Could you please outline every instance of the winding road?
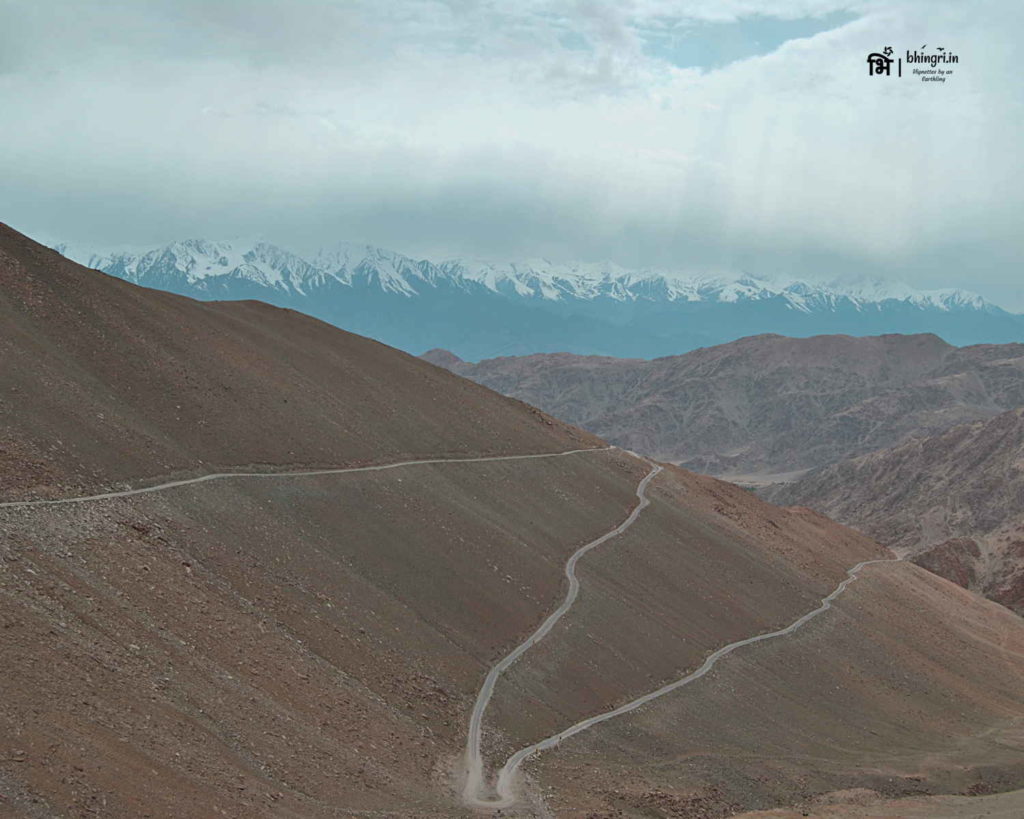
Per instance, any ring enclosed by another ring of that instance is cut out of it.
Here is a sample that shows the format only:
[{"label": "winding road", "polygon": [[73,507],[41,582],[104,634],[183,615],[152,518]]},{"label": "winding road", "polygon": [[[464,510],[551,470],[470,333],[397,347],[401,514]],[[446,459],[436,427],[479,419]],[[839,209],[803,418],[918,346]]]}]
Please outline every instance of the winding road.
[{"label": "winding road", "polygon": [[733,642],[714,651],[697,670],[611,710],[583,720],[556,734],[518,751],[510,756],[498,773],[494,789],[496,796],[481,796],[485,786],[483,764],[480,754],[480,740],[482,715],[491,697],[496,680],[507,667],[551,630],[555,622],[569,609],[578,592],[579,584],[574,572],[576,563],[585,552],[620,533],[635,521],[641,510],[649,503],[644,494],[648,483],[662,467],[654,467],[637,488],[637,495],[641,502],[626,520],[615,529],[574,553],[566,565],[566,574],[570,580],[570,591],[562,605],[528,638],[494,666],[488,674],[472,712],[466,752],[467,779],[462,797],[468,806],[494,809],[510,807],[517,801],[514,789],[515,775],[524,761],[536,753],[555,747],[563,740],[603,722],[633,711],[650,702],[702,678],[724,657],[745,646],[789,635],[832,607],[833,603],[857,577],[865,566],[878,563],[898,562],[903,558],[889,558],[866,560],[847,570],[847,575],[830,594],[823,598],[819,606],[783,628]]},{"label": "winding road", "polygon": [[499,803],[479,796],[484,786],[484,768],[480,750],[483,715],[491,698],[497,680],[504,671],[531,647],[542,639],[571,607],[578,595],[580,584],[574,570],[578,561],[589,551],[624,532],[636,521],[642,511],[650,502],[646,495],[647,486],[663,467],[655,465],[640,482],[636,490],[637,504],[626,518],[614,528],[576,550],[567,561],[564,571],[569,581],[569,586],[564,600],[531,635],[518,645],[490,669],[478,694],[471,714],[466,745],[466,757],[467,772],[463,795],[467,804],[483,807],[500,807],[507,806],[505,802]]},{"label": "winding road", "polygon": [[[742,647],[791,634],[828,609],[866,565],[898,561],[902,558],[865,560],[848,570],[846,578],[815,608],[784,628],[731,643],[714,651],[697,670],[614,709],[583,720],[558,733],[514,753],[498,772],[492,796],[482,795],[486,788],[484,765],[480,751],[483,717],[500,675],[530,648],[542,639],[569,610],[578,596],[580,584],[575,572],[579,560],[590,551],[627,530],[650,503],[645,490],[663,467],[653,464],[636,489],[637,504],[621,523],[598,538],[577,549],[569,558],[564,569],[569,585],[565,598],[535,631],[500,660],[490,669],[477,696],[470,718],[465,755],[467,776],[462,798],[468,806],[496,809],[515,805],[514,779],[522,763],[533,755],[556,746],[563,740],[598,724],[629,712],[705,676],[719,660]],[[77,497],[0,502],[0,508],[22,508],[81,503],[135,496],[218,480],[244,478],[287,478],[381,471],[419,465],[523,460],[561,457],[588,452],[601,452],[619,448],[610,446],[547,453],[412,460],[377,465],[274,472],[219,472],[142,487]]]},{"label": "winding road", "polygon": [[380,471],[418,465],[538,459],[560,457],[586,452],[602,452],[618,448],[611,446],[548,453],[496,456],[481,456],[461,458],[439,458],[405,461],[369,466],[274,472],[223,472],[211,473],[193,478],[176,480],[146,487],[67,498],[0,502],[0,508],[19,508],[88,502],[139,495],[217,480],[239,478],[274,478],[299,477]]}]

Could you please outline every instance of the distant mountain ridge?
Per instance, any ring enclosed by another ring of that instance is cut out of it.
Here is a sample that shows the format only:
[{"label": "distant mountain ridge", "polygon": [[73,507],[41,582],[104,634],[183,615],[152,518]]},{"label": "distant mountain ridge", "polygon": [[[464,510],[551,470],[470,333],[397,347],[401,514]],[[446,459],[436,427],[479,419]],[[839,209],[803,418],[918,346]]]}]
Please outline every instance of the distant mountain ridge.
[{"label": "distant mountain ridge", "polygon": [[936,573],[1024,615],[1024,344],[953,347],[933,335],[869,337],[824,336],[804,339],[759,336],[655,361],[555,354],[494,358],[471,365],[443,349],[428,350],[424,359],[577,424],[625,448],[751,486],[772,503],[808,507],[858,529]]},{"label": "distant mountain ridge", "polygon": [[415,353],[442,346],[465,358],[552,351],[646,357],[674,354],[764,331],[797,336],[841,332],[864,335],[886,332],[936,332],[955,344],[1024,340],[1024,318],[1010,313],[972,293],[959,289],[919,290],[901,284],[867,280],[838,281],[827,284],[743,275],[689,275],[657,269],[629,270],[610,263],[554,264],[545,260],[499,264],[455,259],[436,263],[368,245],[341,243],[304,256],[264,241],[217,241],[190,239],[147,250],[97,252],[58,245],[56,249],[73,260],[134,283],[204,299],[257,299],[298,310]]},{"label": "distant mountain ridge", "polygon": [[797,339],[765,334],[654,361],[560,354],[500,357],[470,364],[441,349],[427,352],[422,358],[589,430],[620,446],[699,471],[743,482],[755,476],[800,472],[899,443],[912,435],[937,432],[964,422],[989,418],[1024,404],[1024,344],[982,345],[958,348],[931,334],[855,338],[836,335]]}]

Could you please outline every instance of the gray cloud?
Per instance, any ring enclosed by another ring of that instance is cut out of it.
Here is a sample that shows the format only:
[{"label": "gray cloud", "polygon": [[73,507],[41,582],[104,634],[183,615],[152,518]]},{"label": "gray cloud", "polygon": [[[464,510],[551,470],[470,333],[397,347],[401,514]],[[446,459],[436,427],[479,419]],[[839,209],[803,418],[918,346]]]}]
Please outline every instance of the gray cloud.
[{"label": "gray cloud", "polygon": [[[374,242],[417,255],[545,256],[694,269],[725,268],[821,277],[860,272],[943,286],[969,286],[1024,310],[1020,284],[1022,175],[1016,144],[1024,112],[1014,55],[1021,14],[1015,2],[830,2],[826,0],[677,2],[658,0],[500,3],[418,0],[274,3],[206,0],[36,3],[7,0],[0,5],[0,164],[4,177],[0,218],[42,238],[97,245],[151,243],[188,235],[221,236],[257,234],[302,247],[344,238]],[[852,21],[715,70],[681,68],[649,47],[648,32],[714,24],[757,38],[756,14],[800,21],[841,12]],[[865,54],[882,46],[913,47],[942,43],[962,55],[954,76],[945,85],[867,78]]]}]

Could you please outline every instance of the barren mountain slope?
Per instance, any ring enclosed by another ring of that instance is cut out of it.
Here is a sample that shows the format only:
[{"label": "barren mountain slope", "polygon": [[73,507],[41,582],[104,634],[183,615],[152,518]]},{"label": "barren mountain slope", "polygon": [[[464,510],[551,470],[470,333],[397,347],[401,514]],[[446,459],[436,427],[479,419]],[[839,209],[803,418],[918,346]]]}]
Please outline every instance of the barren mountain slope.
[{"label": "barren mountain slope", "polygon": [[[256,302],[206,303],[140,287],[81,267],[0,224],[0,355],[4,387],[0,397],[0,496],[21,497],[47,489],[65,495],[76,487],[110,485],[124,480],[241,465],[342,464],[467,453],[536,452],[595,445],[594,438],[387,347],[294,312]],[[451,430],[451,418],[461,416],[458,432]]]},{"label": "barren mountain slope", "polygon": [[[773,640],[749,647],[691,687],[562,744],[557,754],[542,758],[529,770],[539,790],[550,787],[552,807],[569,815],[624,815],[721,817],[756,807],[810,802],[818,794],[864,787],[889,798],[905,794],[980,794],[1007,791],[1024,772],[1024,726],[1020,710],[1024,645],[1019,617],[910,563],[870,565],[835,608],[786,640]],[[821,815],[804,807],[806,816]]]},{"label": "barren mountain slope", "polygon": [[954,348],[933,335],[873,337],[823,336],[801,339],[759,335],[677,356],[648,361],[554,354],[492,359],[473,364],[454,360],[444,351],[432,351],[423,357],[508,395],[520,398],[623,446],[700,471],[727,477],[788,473],[819,466],[899,442],[911,434],[941,430],[961,422],[988,417],[1024,403],[1024,344]]},{"label": "barren mountain slope", "polygon": [[936,435],[913,439],[895,447],[860,456],[808,474],[796,483],[768,491],[771,498],[781,503],[809,505],[840,521],[856,527],[899,552],[913,556],[913,561],[963,586],[977,591],[1024,614],[1024,409],[1017,409],[988,420],[961,425]]},{"label": "barren mountain slope", "polygon": [[[255,465],[260,477],[237,476],[76,503],[0,506],[0,813],[22,816],[459,816],[469,713],[488,670],[554,610],[565,593],[566,558],[625,519],[649,465],[529,408],[394,351],[288,312],[256,304],[205,304],[137,288],[76,267],[14,233],[0,235],[3,320],[3,502],[72,496]],[[702,800],[710,815],[791,804],[806,793],[876,784],[879,768],[893,771],[890,794],[1024,786],[1011,724],[1024,718],[1024,624],[1004,610],[915,567],[888,562],[871,566],[830,609],[793,634],[727,656],[706,678],[620,720],[604,723],[529,762],[512,814],[578,816],[583,805],[634,816],[670,815],[671,800]],[[734,486],[672,468],[656,475],[636,525],[587,554],[579,564],[580,598],[551,633],[500,677],[482,726],[489,773],[512,748],[669,682],[730,641],[782,628],[814,609],[857,562],[888,555],[878,543],[806,510],[781,510]],[[286,476],[282,470],[494,454],[514,459],[412,464],[381,471]],[[703,722],[654,719],[637,735],[637,720],[695,707]],[[813,777],[802,763],[779,764],[780,748],[814,758]]]}]

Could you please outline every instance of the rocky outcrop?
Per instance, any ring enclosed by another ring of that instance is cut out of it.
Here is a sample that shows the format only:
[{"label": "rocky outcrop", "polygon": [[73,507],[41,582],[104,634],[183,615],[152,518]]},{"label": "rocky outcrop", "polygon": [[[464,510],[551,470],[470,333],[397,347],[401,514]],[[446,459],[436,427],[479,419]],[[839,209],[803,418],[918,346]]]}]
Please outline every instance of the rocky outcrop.
[{"label": "rocky outcrop", "polygon": [[976,541],[970,538],[954,538],[927,549],[914,557],[914,562],[932,572],[948,579],[964,588],[971,588],[975,586],[978,578],[978,567],[981,557],[981,552]]}]

